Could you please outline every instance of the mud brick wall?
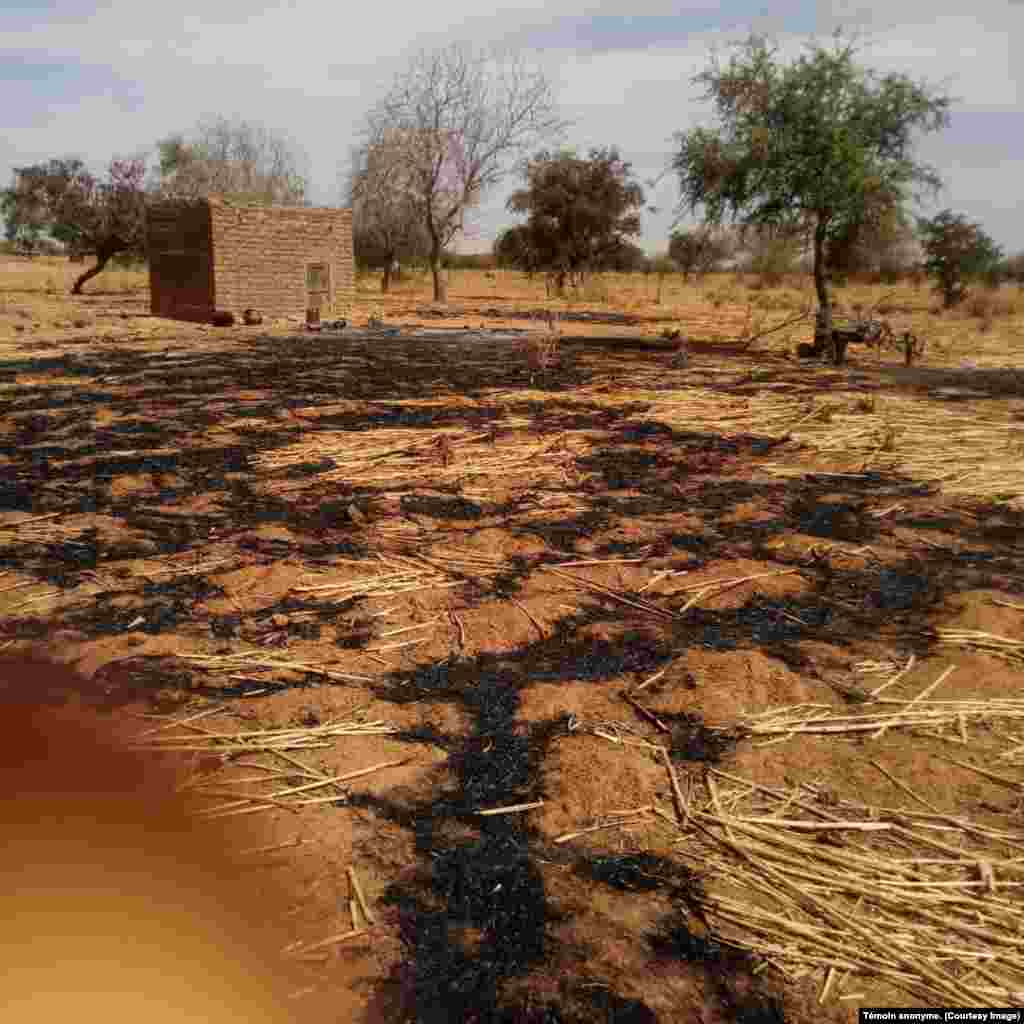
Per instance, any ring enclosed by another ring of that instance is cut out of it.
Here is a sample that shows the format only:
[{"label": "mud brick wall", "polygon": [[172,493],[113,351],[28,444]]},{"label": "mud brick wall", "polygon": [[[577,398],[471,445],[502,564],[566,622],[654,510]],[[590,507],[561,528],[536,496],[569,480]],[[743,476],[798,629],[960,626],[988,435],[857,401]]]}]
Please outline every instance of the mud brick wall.
[{"label": "mud brick wall", "polygon": [[323,317],[349,315],[355,299],[355,279],[351,209],[253,206],[212,199],[207,203],[210,211],[216,308],[239,316],[249,307],[269,317],[292,316],[304,318],[307,309],[306,268],[309,263],[326,263],[330,268],[331,304],[320,308]]},{"label": "mud brick wall", "polygon": [[150,208],[147,217],[147,238],[152,314],[167,318],[208,322],[216,307],[210,209],[206,202],[186,204],[157,204]]},{"label": "mud brick wall", "polygon": [[330,267],[330,305],[320,304],[322,317],[350,315],[356,298],[351,209],[258,206],[213,198],[194,202],[154,204],[148,212],[147,223],[152,314],[163,317],[209,323],[215,311],[232,312],[238,320],[246,308],[253,308],[267,317],[305,316],[307,307],[306,270],[309,263],[322,263]]}]

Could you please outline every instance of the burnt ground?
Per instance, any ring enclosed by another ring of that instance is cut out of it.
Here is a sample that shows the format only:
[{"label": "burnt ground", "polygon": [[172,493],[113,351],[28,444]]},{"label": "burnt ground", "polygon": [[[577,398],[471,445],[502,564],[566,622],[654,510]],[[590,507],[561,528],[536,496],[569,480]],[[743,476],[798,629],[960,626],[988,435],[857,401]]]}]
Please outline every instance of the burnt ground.
[{"label": "burnt ground", "polygon": [[[646,750],[608,741],[590,727],[620,727],[666,748],[683,775],[717,763],[758,782],[819,775],[867,802],[898,799],[887,781],[860,768],[868,755],[855,743],[814,739],[759,749],[736,728],[739,717],[789,703],[843,704],[858,694],[857,662],[917,660],[895,693],[914,694],[952,663],[956,694],[1019,694],[1020,673],[994,657],[938,648],[935,629],[951,623],[1018,637],[1021,612],[996,603],[1024,603],[1021,515],[1004,505],[949,500],[927,482],[872,472],[837,474],[825,457],[755,429],[661,421],[628,384],[730,397],[755,391],[740,356],[697,352],[692,359],[736,374],[698,379],[672,367],[670,352],[568,348],[559,367],[534,377],[513,349],[485,337],[272,336],[233,330],[171,345],[103,343],[5,359],[0,366],[0,639],[9,653],[43,646],[90,676],[89,700],[106,709],[174,709],[213,699],[250,727],[324,720],[357,707],[397,728],[392,736],[339,739],[320,762],[343,773],[398,756],[409,762],[352,784],[347,799],[267,819],[270,838],[300,835],[304,844],[274,866],[296,886],[295,936],[311,942],[339,928],[338,901],[346,865],[357,864],[381,921],[369,937],[340,947],[312,974],[311,989],[330,993],[340,1019],[375,1021],[559,1022],[784,1021],[849,1018],[858,1002],[816,1006],[820,975],[787,981],[714,931],[702,909],[719,879],[691,873],[674,854],[675,833],[657,817],[555,843],[618,810],[672,802],[664,766]],[[959,813],[992,801],[992,787],[940,760],[937,741],[890,733],[872,746],[894,764],[926,766],[916,791]],[[347,596],[342,586],[392,570],[427,556],[441,577],[404,592]],[[305,668],[224,670],[185,659],[259,649],[294,659]],[[856,391],[853,373],[777,363],[773,379]],[[702,581],[758,577],[684,609]],[[664,671],[637,711],[620,693]],[[862,1006],[900,997],[865,981]],[[481,817],[480,810],[538,802],[538,808]],[[779,478],[761,468],[781,461],[804,472]],[[326,679],[315,667],[360,678]]]}]

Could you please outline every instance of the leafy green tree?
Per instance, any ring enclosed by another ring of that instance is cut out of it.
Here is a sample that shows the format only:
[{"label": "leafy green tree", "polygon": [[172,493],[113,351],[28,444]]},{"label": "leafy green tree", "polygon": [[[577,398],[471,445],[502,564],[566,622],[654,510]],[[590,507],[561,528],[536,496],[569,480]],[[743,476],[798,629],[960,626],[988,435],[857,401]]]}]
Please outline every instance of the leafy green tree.
[{"label": "leafy green tree", "polygon": [[932,218],[919,218],[918,227],[925,255],[924,268],[927,275],[935,280],[935,291],[942,296],[944,308],[951,308],[962,302],[969,292],[965,283],[967,279],[996,274],[1003,258],[1002,251],[977,223],[968,222],[963,215],[956,215],[948,208]]},{"label": "leafy green tree", "polygon": [[852,225],[865,223],[905,201],[912,186],[936,189],[941,185],[936,171],[911,159],[913,134],[946,126],[951,100],[897,73],[881,75],[856,64],[854,47],[837,36],[831,49],[812,44],[809,53],[788,64],[779,61],[778,50],[756,35],[737,47],[727,65],[716,59],[694,80],[705,86],[719,122],[717,129],[699,127],[676,135],[678,147],[671,163],[679,178],[682,208],[703,211],[706,222],[719,225],[727,215],[741,224],[799,229],[813,249],[813,275],[819,306],[817,330],[838,363],[843,355],[832,343],[832,319],[827,268],[828,246],[848,233]]},{"label": "leafy green tree", "polygon": [[522,270],[545,270],[553,279],[559,294],[563,292],[568,278],[614,267],[617,261],[628,260],[629,238],[640,234],[640,219],[637,211],[645,202],[642,187],[632,179],[631,165],[621,159],[616,148],[591,149],[589,159],[580,159],[573,151],[543,152],[527,163],[524,173],[526,187],[513,193],[506,206],[512,212],[527,214],[527,222],[515,230],[514,243],[506,251]]},{"label": "leafy green tree", "polygon": [[72,294],[80,294],[85,283],[104,269],[112,258],[120,254],[144,255],[145,249],[146,193],[144,189],[145,163],[140,159],[110,161],[105,181],[101,181],[87,170],[83,162],[77,159],[53,159],[48,162],[14,169],[13,185],[3,193],[3,207],[8,218],[8,230],[23,231],[27,225],[37,235],[44,232],[65,245],[69,253],[95,257],[96,263],[77,278],[72,288]]}]

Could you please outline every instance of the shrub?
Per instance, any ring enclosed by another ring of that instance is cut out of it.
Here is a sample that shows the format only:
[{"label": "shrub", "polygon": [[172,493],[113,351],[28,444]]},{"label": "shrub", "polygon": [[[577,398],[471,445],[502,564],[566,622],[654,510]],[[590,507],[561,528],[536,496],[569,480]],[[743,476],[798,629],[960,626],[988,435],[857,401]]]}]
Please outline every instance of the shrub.
[{"label": "shrub", "polygon": [[944,307],[950,308],[963,302],[969,293],[965,281],[994,272],[1002,257],[1001,251],[978,224],[968,222],[962,215],[954,215],[951,210],[946,210],[931,219],[920,218],[918,222],[925,254],[925,272],[935,280],[935,291],[942,296]]}]

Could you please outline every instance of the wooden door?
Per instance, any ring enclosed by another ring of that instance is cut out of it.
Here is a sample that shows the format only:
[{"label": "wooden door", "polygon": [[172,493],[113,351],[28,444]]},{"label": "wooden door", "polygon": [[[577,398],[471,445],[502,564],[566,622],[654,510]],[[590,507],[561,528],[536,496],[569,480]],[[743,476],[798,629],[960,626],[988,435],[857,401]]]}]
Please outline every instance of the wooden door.
[{"label": "wooden door", "polygon": [[306,272],[307,322],[318,324],[322,316],[328,316],[332,311],[332,292],[330,278],[330,267],[327,263],[319,262],[307,263]]}]

